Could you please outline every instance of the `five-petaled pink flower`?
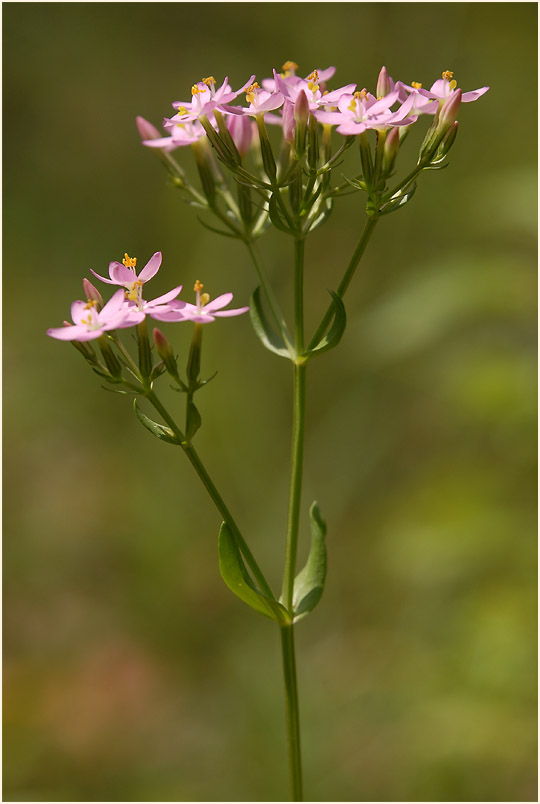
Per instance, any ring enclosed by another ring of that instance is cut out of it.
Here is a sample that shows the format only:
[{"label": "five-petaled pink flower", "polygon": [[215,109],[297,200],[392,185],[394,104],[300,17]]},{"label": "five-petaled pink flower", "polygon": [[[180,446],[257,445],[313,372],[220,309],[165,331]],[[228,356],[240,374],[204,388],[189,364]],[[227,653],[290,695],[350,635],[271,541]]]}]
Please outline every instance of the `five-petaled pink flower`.
[{"label": "five-petaled pink flower", "polygon": [[124,290],[119,289],[98,313],[96,300],[82,301],[74,301],[71,306],[71,314],[74,325],[65,322],[64,327],[47,329],[47,334],[55,339],[66,340],[88,341],[99,338],[107,331],[133,326],[138,321],[134,318],[131,308],[125,305]]},{"label": "five-petaled pink flower", "polygon": [[[435,113],[438,107],[453,94],[457,91],[457,82],[453,77],[453,71],[446,70],[442,74],[442,78],[435,81],[429,90],[423,89],[421,83],[414,82],[410,86],[399,81],[400,93],[400,100],[404,100],[403,89],[412,94],[416,95],[415,112],[426,113]],[[461,102],[471,102],[476,100],[488,91],[490,87],[486,86],[479,89],[462,93],[461,98]],[[432,101],[439,101],[438,105]]]},{"label": "five-petaled pink flower", "polygon": [[338,102],[338,111],[317,111],[313,114],[320,122],[338,126],[337,132],[346,135],[360,134],[369,129],[383,130],[392,126],[406,126],[416,121],[416,116],[409,116],[414,102],[413,98],[408,99],[396,112],[391,112],[390,108],[398,98],[398,91],[395,90],[382,98],[378,99],[364,89],[351,95],[342,95]]},{"label": "five-petaled pink flower", "polygon": [[226,78],[220,88],[215,90],[215,77],[211,76],[192,86],[192,100],[175,102],[171,105],[178,111],[173,117],[166,121],[166,125],[180,124],[199,119],[203,115],[208,116],[216,108],[232,102],[253,80],[253,75],[238,91],[233,91],[228,83],[228,78]]},{"label": "five-petaled pink flower", "polygon": [[[222,309],[232,301],[233,293],[225,293],[210,301],[210,295],[206,293],[200,294],[204,286],[198,279],[193,287],[196,294],[196,304],[184,303],[177,309],[163,315],[160,320],[173,322],[174,321],[190,320],[196,323],[208,323],[214,321],[216,317],[226,317],[239,315],[248,311],[250,307],[245,307],[227,310]],[[172,302],[171,308],[177,303]]]}]

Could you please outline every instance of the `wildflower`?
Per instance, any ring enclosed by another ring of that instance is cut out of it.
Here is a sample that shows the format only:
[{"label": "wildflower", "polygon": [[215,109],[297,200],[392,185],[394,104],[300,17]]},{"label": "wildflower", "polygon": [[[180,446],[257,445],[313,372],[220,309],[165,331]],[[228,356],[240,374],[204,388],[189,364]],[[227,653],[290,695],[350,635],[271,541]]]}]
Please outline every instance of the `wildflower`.
[{"label": "wildflower", "polygon": [[236,91],[232,90],[226,77],[221,86],[216,90],[214,77],[210,76],[192,86],[192,101],[173,102],[172,106],[178,111],[168,122],[174,124],[195,121],[203,115],[208,116],[214,109],[231,103],[253,80],[255,76],[251,76],[248,82]]},{"label": "wildflower", "polygon": [[136,270],[137,258],[131,257],[125,253],[122,263],[112,261],[109,265],[109,273],[110,279],[101,276],[91,269],[91,272],[102,281],[108,284],[119,285],[125,288],[128,292],[128,299],[136,300],[144,283],[148,282],[158,271],[160,267],[162,259],[162,252],[155,252],[138,276]]},{"label": "wildflower", "polygon": [[276,87],[287,100],[295,103],[302,91],[308,99],[310,111],[314,111],[322,105],[327,106],[334,106],[344,94],[352,94],[356,88],[356,84],[350,84],[330,92],[321,91],[322,80],[321,75],[318,70],[314,70],[306,79],[298,79],[293,85],[274,71],[275,81]]},{"label": "wildflower", "polygon": [[248,152],[252,142],[254,121],[249,120],[247,116],[243,115],[232,114],[227,117],[227,127],[233,139],[235,145],[239,153],[243,156]]},{"label": "wildflower", "polygon": [[96,300],[84,301],[74,301],[71,306],[71,314],[74,325],[64,321],[64,327],[47,329],[47,334],[55,339],[66,340],[86,341],[99,338],[107,331],[133,326],[137,321],[132,312],[125,304],[124,291],[119,289],[98,313]]},{"label": "wildflower", "polygon": [[208,293],[200,293],[204,286],[198,279],[193,287],[196,294],[196,304],[185,303],[182,307],[166,314],[159,320],[168,321],[175,321],[190,320],[196,323],[208,323],[215,320],[216,317],[226,317],[239,315],[248,311],[250,307],[245,307],[227,310],[222,309],[232,301],[233,297],[233,293],[228,293],[222,294],[211,301]]},{"label": "wildflower", "polygon": [[249,86],[245,87],[246,99],[249,103],[249,107],[229,107],[228,110],[233,112],[251,116],[256,116],[279,108],[284,103],[284,96],[279,92],[270,92],[261,88],[257,82],[253,82]]},{"label": "wildflower", "polygon": [[[429,91],[422,88],[422,83],[413,82],[412,86],[401,84],[408,92],[415,93],[428,99],[435,100],[442,102],[446,101],[451,95],[457,91],[457,82],[453,77],[453,71],[446,70],[442,74],[442,78],[434,82]],[[471,102],[476,100],[488,91],[489,87],[486,86],[476,90],[462,93],[461,102]],[[437,106],[434,105],[433,112],[436,111]]]},{"label": "wildflower", "polygon": [[170,136],[165,137],[161,137],[156,129],[154,129],[156,136],[148,137],[143,136],[147,131],[143,126],[139,125],[139,121],[144,119],[137,117],[137,125],[142,138],[142,144],[148,147],[170,151],[183,146],[191,145],[205,136],[205,131],[201,124],[197,121],[187,121],[184,123],[172,123],[169,119],[165,118],[163,122],[163,126],[166,130],[170,130]]},{"label": "wildflower", "polygon": [[352,94],[343,94],[338,103],[338,111],[317,111],[313,114],[320,122],[338,126],[337,131],[342,134],[349,135],[359,134],[369,129],[383,130],[392,126],[406,126],[416,121],[417,116],[408,116],[413,105],[413,100],[408,100],[395,112],[391,112],[390,108],[398,98],[398,91],[395,90],[379,100],[365,90]]}]

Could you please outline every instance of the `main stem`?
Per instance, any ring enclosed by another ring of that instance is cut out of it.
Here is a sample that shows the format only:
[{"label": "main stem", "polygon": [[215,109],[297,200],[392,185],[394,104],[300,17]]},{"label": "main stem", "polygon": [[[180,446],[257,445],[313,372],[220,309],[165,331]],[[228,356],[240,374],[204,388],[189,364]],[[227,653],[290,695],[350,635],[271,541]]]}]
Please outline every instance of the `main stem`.
[{"label": "main stem", "polygon": [[[295,243],[294,292],[295,324],[295,348],[297,360],[294,364],[293,420],[291,472],[285,560],[282,593],[282,602],[292,619],[294,615],[293,606],[294,585],[298,539],[302,482],[306,384],[306,364],[300,360],[304,350],[303,279],[304,241],[298,239]],[[299,713],[293,624],[281,627],[281,635],[285,692],[285,702],[291,801],[302,801],[302,779]]]}]

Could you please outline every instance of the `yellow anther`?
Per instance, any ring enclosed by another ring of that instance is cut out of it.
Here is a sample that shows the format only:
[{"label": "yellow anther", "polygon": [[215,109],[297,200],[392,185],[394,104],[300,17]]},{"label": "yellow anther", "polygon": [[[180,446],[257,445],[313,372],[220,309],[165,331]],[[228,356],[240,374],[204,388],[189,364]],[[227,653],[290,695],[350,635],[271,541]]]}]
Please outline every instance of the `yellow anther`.
[{"label": "yellow anther", "polygon": [[208,86],[209,86],[216,83],[215,79],[213,76],[209,76],[209,77],[204,78],[203,77],[202,82]]},{"label": "yellow anther", "polygon": [[200,302],[201,306],[202,306],[206,305],[209,301],[210,299],[210,295],[207,293],[203,293],[200,297]]},{"label": "yellow anther", "polygon": [[457,87],[457,82],[454,78],[454,80],[450,81],[449,86],[450,89],[453,90]]},{"label": "yellow anther", "polygon": [[260,85],[256,82],[255,82],[249,86],[244,90],[246,94],[246,99],[251,103],[255,102],[256,95],[255,90],[260,89]]},{"label": "yellow anther", "polygon": [[453,77],[454,73],[451,71],[447,70],[442,73],[442,78],[445,80],[450,81]]},{"label": "yellow anther", "polygon": [[196,84],[192,86],[191,90],[192,96],[199,94],[200,94],[201,91],[197,85],[198,84]]},{"label": "yellow anther", "polygon": [[96,301],[98,300],[88,299],[87,303],[84,307],[83,309],[87,310],[88,309],[92,309],[92,308],[97,306],[98,302]]},{"label": "yellow anther", "polygon": [[282,65],[282,69],[285,73],[287,75],[294,71],[299,68],[298,67],[298,63],[297,65],[294,61],[287,61]]},{"label": "yellow anther", "polygon": [[379,96],[377,97],[377,101],[383,100],[381,99],[385,96]]},{"label": "yellow anther", "polygon": [[353,94],[353,97],[358,100],[366,100],[367,98],[367,93],[365,89],[361,90],[363,91],[358,91]]},{"label": "yellow anther", "polygon": [[310,81],[316,84],[319,80],[319,75],[317,70],[315,70],[305,79],[309,82]]},{"label": "yellow anther", "polygon": [[198,280],[196,280],[193,290],[196,292],[200,292],[204,287],[203,283],[202,283]]},{"label": "yellow anther", "polygon": [[414,89],[418,89],[422,88],[422,83],[413,81],[411,84],[411,85]]},{"label": "yellow anther", "polygon": [[184,115],[188,113],[187,109],[185,107],[181,106],[177,108],[177,114],[182,115]]},{"label": "yellow anther", "polygon": [[128,254],[126,252],[124,255],[123,263],[125,267],[132,268],[136,268],[137,258],[130,258]]}]

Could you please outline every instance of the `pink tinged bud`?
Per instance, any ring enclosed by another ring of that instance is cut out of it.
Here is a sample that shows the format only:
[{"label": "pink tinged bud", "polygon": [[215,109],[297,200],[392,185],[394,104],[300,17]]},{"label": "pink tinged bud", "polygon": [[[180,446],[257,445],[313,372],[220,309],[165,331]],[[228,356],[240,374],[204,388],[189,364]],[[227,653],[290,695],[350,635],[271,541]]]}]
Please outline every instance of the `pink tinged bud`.
[{"label": "pink tinged bud", "polygon": [[438,127],[440,131],[447,131],[450,126],[456,121],[459,108],[461,103],[462,95],[461,89],[457,89],[452,93],[444,103],[440,111]]},{"label": "pink tinged bud", "polygon": [[303,126],[307,125],[309,114],[309,102],[307,96],[302,89],[298,94],[294,108],[294,117],[297,124]]},{"label": "pink tinged bud", "polygon": [[392,164],[398,152],[400,143],[400,131],[398,127],[394,127],[389,132],[386,138],[384,146],[384,155],[388,164]]},{"label": "pink tinged bud", "polygon": [[283,136],[286,141],[292,144],[294,140],[294,134],[296,125],[295,118],[295,109],[294,105],[290,100],[286,100],[282,110],[282,124]]},{"label": "pink tinged bud", "polygon": [[227,123],[227,127],[231,135],[238,152],[243,156],[248,152],[252,142],[253,131],[250,118],[246,115],[238,115],[234,114],[228,116]]},{"label": "pink tinged bud", "polygon": [[168,340],[162,332],[158,328],[154,328],[153,333],[153,340],[157,351],[167,370],[173,377],[177,378],[177,364],[170,344]]},{"label": "pink tinged bud", "polygon": [[158,130],[148,121],[144,118],[140,116],[136,116],[136,123],[139,134],[142,140],[160,139],[162,136]]},{"label": "pink tinged bud", "polygon": [[103,298],[98,290],[88,279],[84,278],[83,281],[83,285],[85,296],[88,302],[96,302],[99,309],[103,307]]},{"label": "pink tinged bud", "polygon": [[391,90],[389,75],[385,66],[383,66],[380,71],[377,83],[376,94],[378,98],[383,97],[389,94]]}]

